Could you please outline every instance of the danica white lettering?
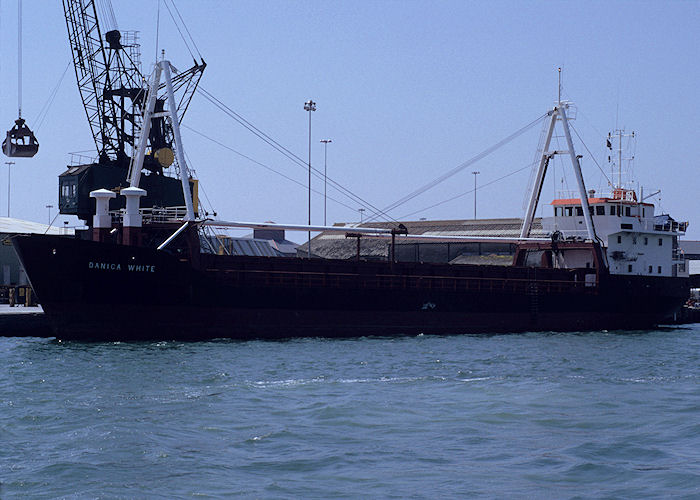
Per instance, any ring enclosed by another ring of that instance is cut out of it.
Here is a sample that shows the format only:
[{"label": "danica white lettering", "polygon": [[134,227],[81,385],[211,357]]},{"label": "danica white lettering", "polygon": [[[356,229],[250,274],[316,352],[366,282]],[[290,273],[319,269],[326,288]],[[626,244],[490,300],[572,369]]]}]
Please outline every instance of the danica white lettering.
[{"label": "danica white lettering", "polygon": [[92,269],[106,270],[119,271],[121,270],[121,265],[117,263],[96,262],[90,261],[89,264],[89,268]]},{"label": "danica white lettering", "polygon": [[128,266],[128,270],[132,272],[155,272],[155,266],[153,265],[141,265],[129,264]]},{"label": "danica white lettering", "polygon": [[[98,262],[90,261],[88,264],[89,269],[105,270],[110,271],[122,271],[121,264],[117,263]],[[155,273],[156,265],[147,265],[127,264],[127,268],[129,272],[146,272]]]}]

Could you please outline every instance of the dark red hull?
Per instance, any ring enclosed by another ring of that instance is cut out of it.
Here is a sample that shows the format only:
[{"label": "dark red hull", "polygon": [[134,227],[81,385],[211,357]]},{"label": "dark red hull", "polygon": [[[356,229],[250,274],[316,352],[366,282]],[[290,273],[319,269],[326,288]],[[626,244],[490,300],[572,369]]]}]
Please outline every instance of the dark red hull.
[{"label": "dark red hull", "polygon": [[203,255],[197,269],[186,258],[158,250],[48,236],[20,236],[12,240],[56,336],[63,339],[120,340],[173,339],[194,340],[224,337],[241,339],[313,336],[329,337],[375,335],[486,333],[533,331],[572,331],[598,329],[632,329],[652,327],[681,307],[688,295],[688,278],[596,275],[592,269],[565,270],[512,267],[345,261]]}]

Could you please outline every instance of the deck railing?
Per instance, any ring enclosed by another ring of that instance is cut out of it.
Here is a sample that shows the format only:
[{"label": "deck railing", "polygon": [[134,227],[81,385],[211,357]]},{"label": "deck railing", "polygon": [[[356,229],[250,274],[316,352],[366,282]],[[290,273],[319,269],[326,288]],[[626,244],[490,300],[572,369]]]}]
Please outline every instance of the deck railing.
[{"label": "deck railing", "polygon": [[539,293],[562,293],[566,292],[583,293],[597,293],[597,280],[587,280],[583,277],[569,280],[550,280],[506,277],[502,278],[393,275],[362,275],[351,273],[313,272],[266,270],[237,270],[222,270],[228,278],[242,285],[253,286],[301,288],[307,287],[371,289],[378,290],[403,289],[423,289],[439,291],[469,291],[486,293],[503,292],[517,294],[532,294],[531,285],[536,282]]}]

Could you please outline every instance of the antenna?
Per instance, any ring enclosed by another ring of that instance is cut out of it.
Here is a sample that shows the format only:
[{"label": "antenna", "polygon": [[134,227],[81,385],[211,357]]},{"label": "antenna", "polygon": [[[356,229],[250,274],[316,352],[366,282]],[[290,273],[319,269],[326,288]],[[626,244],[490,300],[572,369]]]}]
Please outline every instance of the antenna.
[{"label": "antenna", "polygon": [[[623,185],[623,162],[629,162],[634,160],[634,155],[627,157],[623,157],[623,141],[626,139],[633,140],[636,136],[634,131],[627,133],[624,129],[620,128],[608,133],[606,140],[606,146],[608,150],[608,160],[611,170],[611,180],[617,178],[617,185],[613,184],[613,189],[625,189]],[[614,149],[614,142],[618,143]]]},{"label": "antenna", "polygon": [[160,7],[161,3],[160,0],[158,0],[157,5],[157,9],[156,30],[156,49],[155,60],[158,61],[158,51],[159,39],[160,17]]},{"label": "antenna", "polygon": [[558,67],[558,101],[556,102],[560,103],[561,101],[561,67]]},{"label": "antenna", "polygon": [[618,128],[618,136],[619,134],[618,143],[618,187],[622,189],[622,135],[623,131]]}]

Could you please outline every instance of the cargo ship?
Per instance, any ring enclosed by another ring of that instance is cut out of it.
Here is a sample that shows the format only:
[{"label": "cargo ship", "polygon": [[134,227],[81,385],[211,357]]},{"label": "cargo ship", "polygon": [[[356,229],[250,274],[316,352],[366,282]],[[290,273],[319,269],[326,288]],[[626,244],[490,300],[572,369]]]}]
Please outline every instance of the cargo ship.
[{"label": "cargo ship", "polygon": [[[162,339],[199,340],[215,338],[266,339],[311,336],[328,337],[592,330],[652,327],[683,305],[689,294],[688,273],[677,243],[687,224],[654,214],[654,206],[620,184],[607,196],[587,192],[566,117],[572,104],[560,100],[547,112],[527,207],[519,234],[513,236],[442,234],[411,234],[410,224],[391,223],[320,226],[213,220],[198,207],[197,184],[186,164],[179,125],[206,65],[202,59],[187,71],[177,72],[166,59],[157,62],[150,78],[141,75],[134,45],[116,29],[101,35],[94,2],[63,0],[79,88],[98,151],[97,161],[71,166],[59,176],[59,206],[62,213],[76,215],[89,225],[74,238],[41,235],[17,236],[12,241],[57,339],[126,341]],[[385,239],[388,252],[385,260],[323,259],[312,255],[289,257],[232,255],[211,236],[212,229],[242,228],[333,232],[351,238]],[[512,266],[403,262],[395,256],[397,243],[427,241],[507,243],[514,248]],[[544,235],[531,233],[549,163],[558,154],[569,159],[577,182],[577,195],[556,199]],[[558,126],[566,138],[567,150],[551,150],[552,136]],[[91,50],[98,39],[102,50]],[[178,175],[166,174],[171,165]],[[84,57],[96,59],[86,66]]]},{"label": "cargo ship", "polygon": [[[687,226],[666,216],[655,216],[653,205],[636,199],[636,193],[619,188],[606,198],[586,191],[572,142],[565,154],[570,156],[579,185],[579,197],[553,200],[554,213],[548,238],[529,236],[551,153],[548,142],[544,145],[519,237],[411,235],[403,224],[392,227],[300,226],[210,220],[196,217],[190,197],[183,217],[160,220],[137,206],[145,191],[136,184],[120,190],[126,201],[118,224],[107,209],[116,192],[104,189],[91,191],[97,207],[87,239],[35,235],[14,237],[13,242],[57,338],[91,340],[209,339],[213,338],[268,339],[308,336],[336,337],[374,335],[485,333],[650,328],[681,307],[689,295],[688,273],[676,242]],[[389,249],[387,261],[340,260],[299,257],[261,257],[220,254],[206,247],[201,231],[210,227],[250,227],[342,232],[347,236],[386,238]],[[461,241],[511,242],[516,246],[512,266],[402,262],[395,260],[395,242],[422,239]],[[550,129],[559,123],[567,133],[566,103],[560,102],[549,113]],[[183,197],[192,196],[189,179],[183,178]]]}]

